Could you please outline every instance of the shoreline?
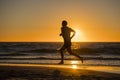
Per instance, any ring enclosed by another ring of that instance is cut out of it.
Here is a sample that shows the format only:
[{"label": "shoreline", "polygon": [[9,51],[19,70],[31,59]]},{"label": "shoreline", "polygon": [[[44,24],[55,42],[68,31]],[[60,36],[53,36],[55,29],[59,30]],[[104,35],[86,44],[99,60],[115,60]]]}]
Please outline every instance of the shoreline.
[{"label": "shoreline", "polygon": [[111,66],[103,65],[86,65],[82,64],[84,65],[80,64],[56,64],[58,63],[48,64],[47,63],[45,64],[46,63],[41,64],[37,64],[31,63],[33,64],[29,63],[0,63],[0,67],[3,66],[17,67],[40,67],[53,68],[66,68],[67,69],[68,68],[73,69],[73,65],[76,65],[78,67],[76,69],[84,70],[88,70],[97,71],[111,73],[120,74],[120,66],[116,66],[112,65]]},{"label": "shoreline", "polygon": [[[108,70],[112,70],[112,66],[110,67],[100,66],[102,67],[98,66],[80,66],[76,69],[74,69],[73,70],[72,65],[59,65],[55,64],[57,65],[39,64],[0,64],[0,80],[11,80],[15,79],[20,80],[44,80],[42,79],[51,80],[63,80],[67,79],[72,80],[72,79],[79,80],[89,80],[87,79],[92,80],[112,80],[117,79],[115,80],[120,80],[120,73],[114,73],[102,71],[93,70],[91,70],[96,68],[99,69],[97,70],[102,69],[107,71],[108,68]],[[117,67],[114,67],[114,70],[118,70]],[[63,78],[65,79],[60,79],[62,78]],[[54,79],[57,78],[58,78],[58,79]],[[120,68],[119,66],[118,68]]]}]

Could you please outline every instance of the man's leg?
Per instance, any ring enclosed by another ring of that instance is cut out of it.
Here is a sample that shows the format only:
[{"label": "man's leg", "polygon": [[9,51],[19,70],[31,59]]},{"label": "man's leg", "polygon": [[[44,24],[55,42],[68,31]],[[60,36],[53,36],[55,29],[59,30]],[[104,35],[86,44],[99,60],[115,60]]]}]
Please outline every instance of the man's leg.
[{"label": "man's leg", "polygon": [[81,61],[83,64],[83,57],[81,57],[78,55],[72,52],[71,47],[72,46],[68,47],[67,46],[67,50],[70,54],[71,55],[78,57]]},{"label": "man's leg", "polygon": [[65,49],[65,48],[64,44],[60,50],[61,56],[61,62],[58,64],[64,64],[64,53],[63,53]]}]

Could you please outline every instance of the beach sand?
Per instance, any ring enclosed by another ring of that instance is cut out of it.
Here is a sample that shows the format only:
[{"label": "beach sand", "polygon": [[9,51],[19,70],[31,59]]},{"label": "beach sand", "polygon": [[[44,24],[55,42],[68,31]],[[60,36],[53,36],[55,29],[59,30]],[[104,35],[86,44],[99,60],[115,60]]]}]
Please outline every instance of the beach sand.
[{"label": "beach sand", "polygon": [[82,69],[75,69],[68,67],[69,68],[64,67],[68,65],[64,65],[60,67],[57,67],[60,65],[54,65],[52,66],[40,64],[36,65],[28,64],[3,64],[1,65],[0,63],[0,80],[120,80],[120,74],[115,73],[111,73],[105,72],[97,71]]}]

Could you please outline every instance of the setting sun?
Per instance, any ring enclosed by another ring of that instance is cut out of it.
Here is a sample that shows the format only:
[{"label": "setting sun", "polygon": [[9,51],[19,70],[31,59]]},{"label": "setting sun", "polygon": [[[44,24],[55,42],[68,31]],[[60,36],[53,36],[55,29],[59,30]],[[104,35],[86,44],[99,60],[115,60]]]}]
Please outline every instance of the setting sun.
[{"label": "setting sun", "polygon": [[86,41],[84,33],[80,30],[80,29],[76,28],[74,29],[76,33],[73,39],[71,40],[74,42]]}]

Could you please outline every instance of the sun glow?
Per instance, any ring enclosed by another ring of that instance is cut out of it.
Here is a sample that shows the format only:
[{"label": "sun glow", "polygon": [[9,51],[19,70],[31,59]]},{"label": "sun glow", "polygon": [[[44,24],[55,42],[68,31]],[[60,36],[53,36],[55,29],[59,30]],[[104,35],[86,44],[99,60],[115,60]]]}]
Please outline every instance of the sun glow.
[{"label": "sun glow", "polygon": [[72,40],[73,42],[77,42],[86,41],[86,39],[84,33],[82,32],[83,31],[77,28],[74,29],[75,28],[73,28],[75,31],[76,33]]}]

